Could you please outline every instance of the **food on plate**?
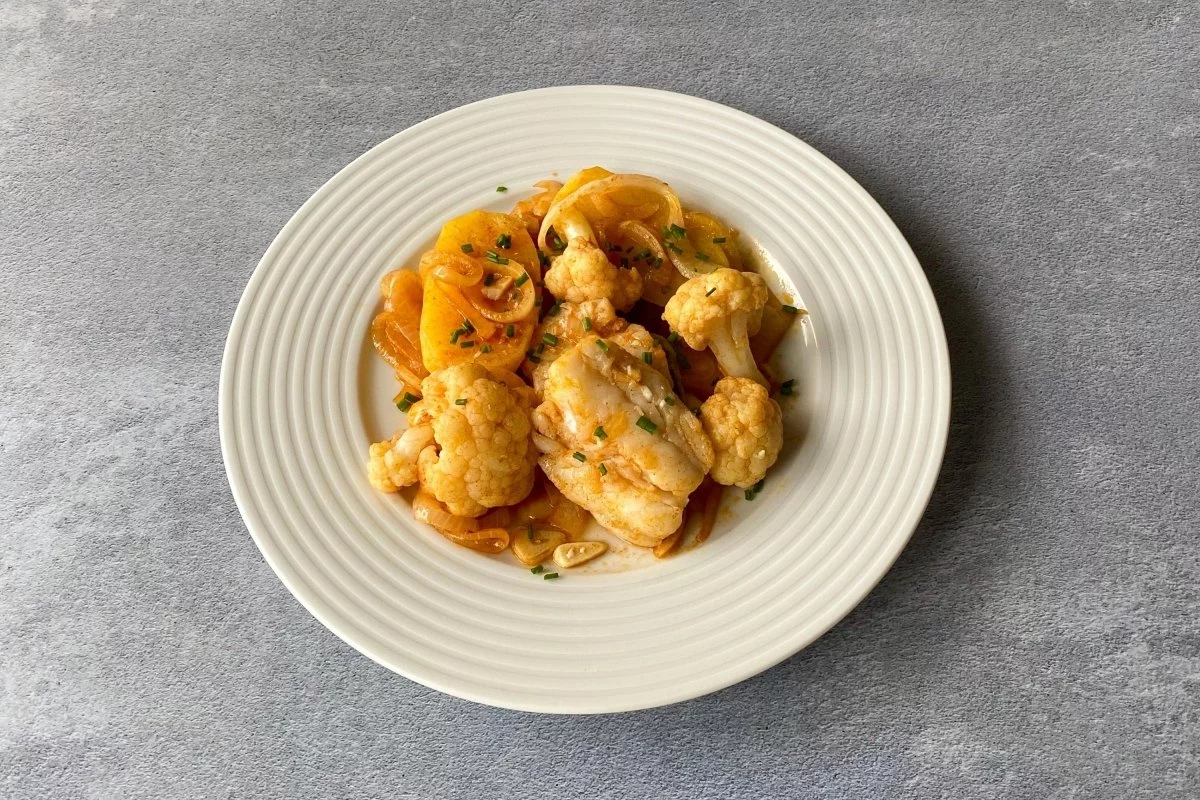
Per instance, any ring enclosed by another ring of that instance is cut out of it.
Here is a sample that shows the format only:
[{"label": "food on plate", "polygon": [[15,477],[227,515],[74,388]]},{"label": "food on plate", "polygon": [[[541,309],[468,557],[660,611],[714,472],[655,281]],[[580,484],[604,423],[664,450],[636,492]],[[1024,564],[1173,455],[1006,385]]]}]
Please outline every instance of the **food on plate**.
[{"label": "food on plate", "polygon": [[[610,545],[591,533],[593,520],[610,533],[661,558],[679,548],[692,519],[699,520],[692,544],[702,543],[714,529],[724,486],[739,486],[753,500],[783,446],[783,414],[764,368],[800,311],[772,294],[763,278],[746,267],[737,232],[709,213],[684,207],[669,185],[656,178],[590,167],[561,183],[544,180],[508,214],[479,210],[451,219],[413,269],[394,269],[380,281],[381,308],[369,327],[373,347],[395,372],[399,387],[394,401],[408,423],[389,439],[369,445],[368,480],[383,493],[412,492],[413,515],[456,544],[489,554],[510,551],[515,559],[549,580],[544,563],[567,571],[602,557]],[[795,380],[778,385],[780,394],[794,394]]]}]

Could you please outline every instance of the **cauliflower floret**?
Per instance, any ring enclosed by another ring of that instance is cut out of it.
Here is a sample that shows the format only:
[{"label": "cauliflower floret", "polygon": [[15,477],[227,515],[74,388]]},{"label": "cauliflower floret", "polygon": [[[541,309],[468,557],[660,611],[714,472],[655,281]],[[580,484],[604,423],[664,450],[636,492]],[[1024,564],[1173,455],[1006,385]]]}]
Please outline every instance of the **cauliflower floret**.
[{"label": "cauliflower floret", "polygon": [[556,303],[541,323],[532,340],[536,345],[533,351],[533,358],[528,358],[523,362],[522,369],[529,379],[535,391],[540,395],[550,366],[557,357],[590,333],[602,336],[609,336],[624,330],[627,324],[624,320],[618,317],[612,303],[606,298],[579,302],[566,302]]},{"label": "cauliflower floret", "polygon": [[421,450],[417,462],[419,477],[422,487],[433,494],[453,515],[479,517],[489,508],[517,503],[527,496],[533,486],[536,451],[533,445],[530,413],[532,394],[529,389],[509,386],[518,380],[512,375],[510,381],[478,364],[469,363],[456,365],[433,373],[422,382],[423,401],[409,410],[410,423],[426,424],[432,431],[433,440]]},{"label": "cauliflower floret", "polygon": [[565,251],[554,259],[544,278],[545,287],[557,298],[575,303],[602,298],[609,299],[618,311],[628,310],[641,296],[643,289],[642,275],[634,268],[620,268],[611,263],[607,255],[596,243],[588,227],[585,234],[569,236]]},{"label": "cauliflower floret", "polygon": [[672,392],[670,381],[659,370],[609,341],[590,335],[559,357],[550,368],[544,388],[542,404],[534,411],[540,465],[548,477],[568,498],[590,511],[600,524],[634,544],[651,547],[678,529],[689,494],[697,488],[713,464],[713,448],[699,421]]},{"label": "cauliflower floret", "polygon": [[700,419],[714,446],[715,458],[711,473],[713,479],[721,484],[749,488],[762,479],[778,457],[782,445],[783,427],[780,407],[764,387],[746,378],[726,377],[718,382],[712,395],[701,406]]},{"label": "cauliflower floret", "polygon": [[369,449],[368,477],[373,486],[382,492],[395,492],[400,488],[415,484],[419,479],[418,460],[421,451],[434,442],[434,434],[432,428],[427,425],[417,425],[393,436],[390,440],[372,444]]},{"label": "cauliflower floret", "polygon": [[764,386],[767,382],[756,365],[748,339],[758,331],[769,294],[765,281],[757,274],[726,268],[720,268],[712,272],[691,278],[680,287],[664,308],[663,319],[695,350],[711,349],[725,375],[750,379]]}]

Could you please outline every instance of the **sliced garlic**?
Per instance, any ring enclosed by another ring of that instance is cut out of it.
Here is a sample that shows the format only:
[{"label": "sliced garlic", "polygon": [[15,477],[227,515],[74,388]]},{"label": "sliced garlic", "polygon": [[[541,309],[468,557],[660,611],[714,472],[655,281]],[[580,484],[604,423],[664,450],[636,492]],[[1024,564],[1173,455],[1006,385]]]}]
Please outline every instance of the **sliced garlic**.
[{"label": "sliced garlic", "polygon": [[553,553],[554,562],[561,568],[571,568],[585,563],[603,554],[608,549],[608,545],[601,541],[583,541],[571,543],[561,544],[556,547]]},{"label": "sliced garlic", "polygon": [[525,527],[514,533],[511,539],[511,549],[517,559],[527,566],[536,566],[549,558],[556,548],[563,544],[566,538],[563,532],[553,528],[544,527],[536,529],[531,539],[529,527]]}]

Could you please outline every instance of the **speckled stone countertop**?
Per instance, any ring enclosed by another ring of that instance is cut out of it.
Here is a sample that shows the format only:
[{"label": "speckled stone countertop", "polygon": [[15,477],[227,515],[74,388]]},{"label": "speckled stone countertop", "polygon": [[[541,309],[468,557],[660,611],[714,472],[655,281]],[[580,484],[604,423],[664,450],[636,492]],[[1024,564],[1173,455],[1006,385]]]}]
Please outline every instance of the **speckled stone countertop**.
[{"label": "speckled stone countertop", "polygon": [[[0,0],[0,646],[0,796],[26,798],[468,798],[1195,798],[1200,790],[1200,135],[1200,13],[1194,3],[1119,2],[730,4],[620,1],[591,8],[548,2],[466,3]],[[216,394],[223,340],[240,293],[259,256],[289,215],[340,166],[395,131],[461,103],[522,88],[565,83],[629,83],[671,89],[727,103],[792,131],[848,169],[893,216],[922,261],[946,319],[955,383],[950,449],[932,506],[899,563],[861,606],[815,645],[754,680],[686,704],[619,716],[565,719],[500,711],[445,697],[388,672],[351,650],[306,613],[264,564],[239,518],[225,481],[217,439]]]}]

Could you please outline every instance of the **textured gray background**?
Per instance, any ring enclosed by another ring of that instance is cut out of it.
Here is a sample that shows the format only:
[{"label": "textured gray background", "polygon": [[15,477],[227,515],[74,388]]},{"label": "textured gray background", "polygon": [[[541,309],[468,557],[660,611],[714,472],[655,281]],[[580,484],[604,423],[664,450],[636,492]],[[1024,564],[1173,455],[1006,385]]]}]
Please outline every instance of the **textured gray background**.
[{"label": "textured gray background", "polygon": [[[562,3],[462,4],[182,2],[0,2],[0,670],[0,795],[23,797],[965,797],[1196,798],[1200,782],[1199,411],[1200,16],[1194,3],[1039,2],[1023,5],[827,2],[790,13],[782,3],[696,4],[627,0],[574,11]],[[217,443],[216,395],[221,348],[237,299],[258,257],[290,214],[339,167],[392,132],[461,103],[520,88],[578,82],[634,83],[698,94],[756,114],[810,141],[857,177],[897,220],[925,266],[946,320],[956,380],[949,456],[928,515],[894,570],[849,618],[802,654],[740,686],[676,707],[606,718],[550,718],[489,709],[439,695],[387,672],[346,647],[294,602],[257,553],[230,499]]]}]

